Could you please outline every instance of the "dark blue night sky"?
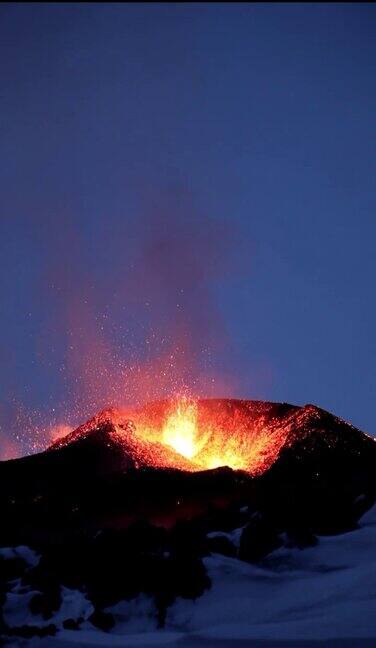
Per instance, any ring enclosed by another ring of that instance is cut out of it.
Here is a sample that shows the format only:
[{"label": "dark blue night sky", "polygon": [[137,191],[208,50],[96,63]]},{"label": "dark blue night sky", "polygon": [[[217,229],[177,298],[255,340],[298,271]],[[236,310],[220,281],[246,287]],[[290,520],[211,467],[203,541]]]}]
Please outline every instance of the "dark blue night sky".
[{"label": "dark blue night sky", "polygon": [[[376,8],[363,4],[284,4],[7,5],[0,8],[0,187],[1,278],[0,419],[4,446],[28,421],[60,422],[70,417],[80,419],[112,400],[141,398],[134,377],[138,365],[148,378],[147,395],[158,397],[181,383],[204,395],[228,395],[299,403],[315,402],[374,434],[375,357],[376,131]],[[166,361],[171,356],[171,377]]]}]

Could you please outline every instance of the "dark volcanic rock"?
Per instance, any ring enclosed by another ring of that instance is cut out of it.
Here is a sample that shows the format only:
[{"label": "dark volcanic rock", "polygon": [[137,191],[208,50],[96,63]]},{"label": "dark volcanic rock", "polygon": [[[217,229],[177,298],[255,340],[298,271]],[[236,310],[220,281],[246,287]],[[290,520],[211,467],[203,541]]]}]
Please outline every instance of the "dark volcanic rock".
[{"label": "dark volcanic rock", "polygon": [[3,584],[10,581],[20,577],[24,572],[27,565],[25,561],[20,557],[10,557],[6,559],[0,554],[0,583]]},{"label": "dark volcanic rock", "polygon": [[292,426],[286,442],[277,459],[267,472],[257,482],[260,506],[279,527],[286,529],[309,530],[319,534],[329,534],[338,533],[355,528],[359,518],[376,500],[376,475],[375,466],[376,444],[374,440],[340,419],[310,404],[293,415]]},{"label": "dark volcanic rock", "polygon": [[83,620],[84,619],[80,618],[77,620],[70,618],[63,621],[63,628],[69,630],[78,630]]},{"label": "dark volcanic rock", "polygon": [[232,557],[237,557],[237,550],[233,543],[224,535],[215,535],[215,536],[208,538],[208,548],[211,553],[217,553],[225,556]]},{"label": "dark volcanic rock", "polygon": [[295,547],[299,549],[304,549],[310,547],[316,546],[318,543],[318,539],[313,533],[310,529],[304,528],[300,528],[292,529],[290,528],[287,533],[287,537],[286,546],[291,547]]},{"label": "dark volcanic rock", "polygon": [[46,620],[51,618],[55,612],[59,610],[62,602],[62,599],[59,587],[53,587],[42,593],[35,594],[30,600],[29,607],[32,614],[39,614]]},{"label": "dark volcanic rock", "polygon": [[89,621],[97,628],[103,631],[107,632],[112,629],[115,624],[115,621],[113,615],[105,612],[101,610],[95,610],[89,618]]},{"label": "dark volcanic rock", "polygon": [[[192,463],[158,441],[147,441],[137,436],[133,423],[125,415],[112,411],[104,412],[54,444],[51,449],[33,456],[0,463],[0,480],[1,544],[30,543],[37,546],[64,541],[83,532],[93,533],[104,528],[125,527],[135,521],[143,519],[170,527],[179,519],[187,520],[206,514],[208,530],[230,530],[244,525],[247,520],[239,514],[240,507],[246,505],[251,511],[260,512],[281,531],[293,530],[295,534],[337,533],[355,527],[359,518],[376,500],[376,445],[373,439],[331,414],[311,405],[301,407],[256,401],[205,400],[198,403],[199,421],[215,420],[221,438],[216,440],[214,427],[206,441],[214,447],[234,447],[234,438],[249,458],[249,471],[234,471],[229,468],[192,472]],[[162,421],[166,411],[166,403],[155,403],[133,414],[136,424],[141,415]],[[222,521],[213,519],[213,510],[221,511]]]},{"label": "dark volcanic rock", "polygon": [[244,529],[241,536],[238,555],[239,559],[249,562],[257,562],[261,560],[268,554],[282,546],[283,542],[281,538],[277,527],[268,519],[260,515],[255,515]]}]

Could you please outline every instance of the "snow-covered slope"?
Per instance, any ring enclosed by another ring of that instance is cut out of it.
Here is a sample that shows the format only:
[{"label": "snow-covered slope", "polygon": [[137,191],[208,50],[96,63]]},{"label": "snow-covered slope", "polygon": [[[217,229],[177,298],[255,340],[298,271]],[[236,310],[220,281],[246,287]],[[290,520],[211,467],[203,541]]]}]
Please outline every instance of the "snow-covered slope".
[{"label": "snow-covered slope", "polygon": [[[29,640],[25,645],[62,648],[76,646],[144,646],[163,645],[188,647],[201,646],[223,648],[231,646],[315,646],[317,641],[320,645],[351,646],[376,646],[376,506],[363,517],[357,530],[342,535],[321,537],[316,546],[302,550],[286,547],[273,552],[258,566],[247,564],[236,559],[215,555],[204,558],[213,586],[195,601],[179,599],[168,610],[165,630],[157,630],[153,606],[150,600],[144,595],[132,601],[119,603],[108,610],[113,613],[116,623],[110,632],[97,631],[88,620],[83,623],[80,630],[60,629],[56,636]],[[83,615],[86,619],[91,613],[90,605],[82,594],[64,590],[63,605],[55,616],[47,622],[37,615],[32,617],[28,608],[30,592],[8,594],[3,616],[9,625],[27,623],[46,625],[51,622],[62,628],[63,620]],[[36,559],[25,549],[17,549],[28,561]],[[16,645],[22,645],[24,640],[17,639]]]}]

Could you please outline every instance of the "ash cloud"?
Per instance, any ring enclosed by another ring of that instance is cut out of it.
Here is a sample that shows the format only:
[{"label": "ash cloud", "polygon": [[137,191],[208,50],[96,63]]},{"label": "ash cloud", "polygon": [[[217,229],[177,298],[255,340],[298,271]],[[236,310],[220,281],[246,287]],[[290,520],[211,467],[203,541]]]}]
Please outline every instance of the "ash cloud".
[{"label": "ash cloud", "polygon": [[[232,221],[224,222],[200,212],[194,205],[189,192],[179,189],[145,202],[135,215],[128,216],[124,212],[116,218],[97,218],[89,232],[78,220],[65,216],[38,221],[36,231],[40,239],[42,273],[35,285],[34,298],[43,314],[43,324],[36,341],[38,363],[34,370],[41,373],[47,389],[43,411],[34,410],[31,417],[34,429],[38,428],[38,448],[50,439],[51,431],[62,425],[74,425],[103,407],[138,403],[184,391],[205,396],[217,395],[236,390],[236,380],[218,370],[218,362],[226,353],[229,337],[225,318],[221,310],[220,296],[228,280],[245,271],[250,259],[244,240]],[[17,425],[17,436],[26,435]],[[29,428],[26,437],[34,436]],[[52,389],[48,392],[48,378]]]}]

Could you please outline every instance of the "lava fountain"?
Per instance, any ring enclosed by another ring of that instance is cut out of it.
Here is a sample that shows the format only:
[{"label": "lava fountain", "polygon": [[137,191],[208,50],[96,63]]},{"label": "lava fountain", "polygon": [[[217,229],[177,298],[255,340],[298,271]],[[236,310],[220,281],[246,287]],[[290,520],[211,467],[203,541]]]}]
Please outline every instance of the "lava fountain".
[{"label": "lava fountain", "polygon": [[176,406],[168,417],[163,428],[162,437],[163,443],[171,447],[180,454],[189,459],[193,459],[198,452],[199,448],[198,440],[197,417],[197,406],[196,402],[185,397],[176,401]]},{"label": "lava fountain", "polygon": [[190,461],[192,471],[212,469],[224,466],[257,474],[263,472],[274,460],[285,440],[287,431],[286,426],[280,424],[295,408],[288,407],[281,418],[279,411],[277,417],[275,405],[256,401],[243,401],[228,399],[194,399],[183,395],[167,401],[159,401],[147,404],[137,410],[127,410],[116,414],[123,419],[131,420],[134,425],[135,435],[140,439],[170,448],[179,455]]},{"label": "lava fountain", "polygon": [[257,475],[262,473],[272,465],[286,441],[299,410],[296,406],[256,401],[229,399],[203,399],[180,396],[168,400],[151,402],[137,408],[104,410],[65,437],[56,440],[50,447],[55,449],[83,439],[106,428],[108,436],[105,444],[116,446],[122,455],[130,457],[134,464],[179,469],[194,472],[213,469],[225,466]]},{"label": "lava fountain", "polygon": [[238,444],[233,444],[232,448],[227,447],[220,450],[217,437],[217,449],[213,448],[213,444],[208,444],[211,437],[221,435],[214,421],[206,418],[205,423],[200,425],[198,418],[199,413],[198,402],[185,396],[172,402],[171,410],[163,427],[162,436],[163,443],[170,446],[179,453],[195,462],[199,467],[211,469],[226,465],[234,469],[246,468],[246,461],[241,455],[241,449]]}]

